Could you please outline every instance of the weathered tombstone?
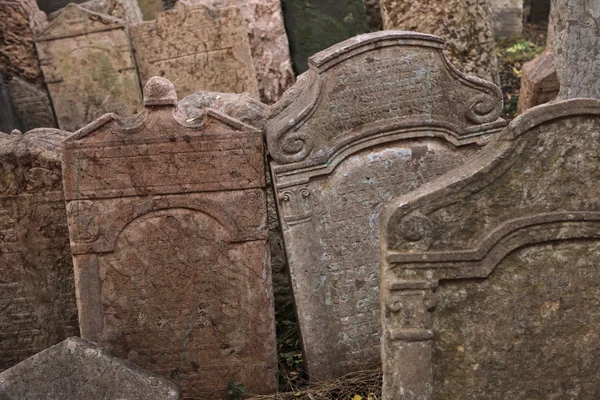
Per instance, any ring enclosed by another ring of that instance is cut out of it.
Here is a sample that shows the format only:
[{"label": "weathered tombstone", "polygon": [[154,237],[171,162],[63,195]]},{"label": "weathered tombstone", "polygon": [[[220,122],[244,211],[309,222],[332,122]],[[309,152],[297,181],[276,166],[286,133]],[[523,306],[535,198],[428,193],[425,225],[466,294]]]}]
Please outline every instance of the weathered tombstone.
[{"label": "weathered tombstone", "polygon": [[272,116],[265,127],[279,212],[284,238],[308,372],[313,378],[328,379],[379,362],[379,319],[377,267],[378,261],[378,215],[383,205],[395,196],[408,192],[463,162],[478,152],[478,148],[506,123],[498,117],[501,111],[501,93],[497,87],[480,79],[464,75],[450,65],[443,55],[444,39],[426,34],[384,31],[359,36],[339,44],[310,58],[310,69],[272,110]]},{"label": "weathered tombstone", "polygon": [[522,68],[521,83],[519,94],[519,100],[517,109],[518,113],[522,113],[526,110],[535,106],[547,103],[555,99],[559,94],[560,86],[554,65],[554,56],[551,50],[545,50],[542,54],[531,61],[524,64]]},{"label": "weathered tombstone", "polygon": [[141,22],[143,19],[142,13],[137,0],[89,0],[81,4],[81,6],[91,11],[112,16],[123,20],[130,24]]},{"label": "weathered tombstone", "polygon": [[81,130],[64,142],[63,170],[82,337],[98,342],[117,356],[136,363],[177,383],[186,397],[225,398],[229,383],[244,384],[249,393],[268,393],[276,389],[276,353],[273,303],[268,255],[263,150],[261,131],[208,108],[201,117],[190,118],[176,111],[177,98],[173,85],[164,78],[154,77],[145,86],[145,110],[140,114],[123,120],[109,113]]},{"label": "weathered tombstone", "polygon": [[79,4],[84,2],[86,0],[37,0],[37,5],[38,3],[39,8],[47,14],[49,14],[59,10],[60,9],[66,7],[69,3]]},{"label": "weathered tombstone", "polygon": [[59,126],[63,129],[73,131],[108,112],[118,112],[124,114],[130,114],[139,110],[141,106],[141,91],[129,41],[123,21],[106,15],[95,13],[75,4],[70,4],[57,14],[36,39],[36,46]]},{"label": "weathered tombstone", "polygon": [[452,63],[462,71],[490,81],[499,82],[491,8],[489,0],[448,0],[444,1],[432,0],[415,1],[411,0],[380,0],[384,29],[393,29],[422,32],[438,35],[446,39],[447,55]]},{"label": "weathered tombstone", "polygon": [[280,2],[279,0],[191,0],[192,3],[211,5],[219,7],[239,7],[246,24],[258,85],[261,100],[267,104],[271,104],[279,100],[285,90],[295,82],[290,58],[288,41],[284,25]]},{"label": "weathered tombstone", "polygon": [[543,399],[598,398],[600,394],[600,266],[600,178],[597,172],[598,149],[600,145],[600,100],[578,99],[533,108],[518,118],[474,160],[413,193],[394,199],[382,215],[382,252],[380,276],[383,333],[384,399]]},{"label": "weathered tombstone", "polygon": [[310,56],[346,39],[369,31],[365,8],[363,0],[281,0],[287,33],[290,45],[290,51],[294,68],[297,74],[305,72],[308,68],[307,60]]},{"label": "weathered tombstone", "polygon": [[117,358],[92,343],[77,337],[72,337],[37,354],[0,374],[0,399],[5,400],[29,399],[60,400],[72,399],[103,400],[125,399],[130,400],[179,400],[179,394],[175,385],[160,377],[154,375],[133,364]]},{"label": "weathered tombstone", "polygon": [[219,8],[179,1],[174,9],[157,14],[156,21],[147,21],[131,26],[131,38],[141,79],[145,81],[154,76],[164,76],[172,81],[180,95],[186,96],[200,90],[219,92],[248,93],[258,98],[258,89],[245,22],[238,8],[233,7]]},{"label": "weathered tombstone", "polygon": [[584,98],[600,98],[600,1],[584,0],[552,0],[552,15],[553,35],[552,46],[554,54],[554,63],[560,85],[559,99]]},{"label": "weathered tombstone", "polygon": [[47,91],[36,86],[18,77],[13,77],[8,84],[8,91],[17,116],[20,122],[21,129],[28,131],[35,128],[50,127],[55,127],[56,125],[54,114]]},{"label": "weathered tombstone", "polygon": [[375,32],[383,29],[383,25],[379,0],[364,0],[367,18],[368,23],[370,31]]},{"label": "weathered tombstone", "polygon": [[2,72],[0,72],[0,132],[9,132],[20,127],[20,123],[11,100],[8,90],[5,84],[4,79]]},{"label": "weathered tombstone", "polygon": [[60,142],[69,134],[55,129],[35,129],[25,134],[15,131],[11,135],[0,133],[0,310],[0,371],[10,367],[27,358],[71,336],[79,334],[74,283],[61,178],[60,159]]},{"label": "weathered tombstone", "polygon": [[523,0],[491,0],[492,12],[492,16],[494,32],[496,38],[504,38],[517,37],[522,35],[523,27]]}]

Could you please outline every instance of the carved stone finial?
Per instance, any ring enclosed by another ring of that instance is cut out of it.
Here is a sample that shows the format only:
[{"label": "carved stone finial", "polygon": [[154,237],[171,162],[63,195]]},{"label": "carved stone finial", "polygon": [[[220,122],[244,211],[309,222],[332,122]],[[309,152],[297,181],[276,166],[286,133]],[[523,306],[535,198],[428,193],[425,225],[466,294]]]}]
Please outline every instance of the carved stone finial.
[{"label": "carved stone finial", "polygon": [[177,104],[177,94],[174,86],[168,79],[156,76],[154,76],[148,80],[144,88],[143,95],[144,93],[144,106],[150,106],[175,105]]}]

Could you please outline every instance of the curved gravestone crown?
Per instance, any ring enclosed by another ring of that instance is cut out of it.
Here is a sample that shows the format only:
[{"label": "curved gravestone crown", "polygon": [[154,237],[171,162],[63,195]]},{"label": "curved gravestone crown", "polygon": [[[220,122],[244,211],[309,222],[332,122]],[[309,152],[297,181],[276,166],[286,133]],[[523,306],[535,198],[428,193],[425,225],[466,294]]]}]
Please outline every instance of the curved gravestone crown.
[{"label": "curved gravestone crown", "polygon": [[56,129],[40,128],[24,133],[14,129],[10,134],[0,133],[0,310],[0,338],[0,371],[10,367],[30,356],[71,336],[79,334],[73,277],[60,167],[60,144],[70,133]]},{"label": "curved gravestone crown", "polygon": [[380,285],[383,328],[384,399],[402,399],[402,391],[417,399],[569,397],[574,393],[584,393],[591,398],[600,395],[598,374],[600,316],[597,298],[600,294],[598,259],[600,255],[600,200],[598,168],[598,149],[600,145],[600,100],[578,99],[533,108],[512,122],[492,146],[488,146],[477,158],[410,194],[395,199],[387,207],[382,220]]},{"label": "curved gravestone crown", "polygon": [[145,105],[143,112],[126,119],[109,113],[80,130],[64,142],[63,164],[65,193],[78,297],[82,337],[98,342],[117,355],[178,383],[184,397],[226,398],[228,382],[243,382],[251,393],[270,393],[276,389],[276,351],[274,317],[267,237],[263,139],[259,130],[211,109],[191,119],[177,109],[177,95],[170,81],[154,76],[146,85],[144,93]]},{"label": "curved gravestone crown", "polygon": [[407,32],[386,31],[354,37],[310,58],[310,68],[271,110],[271,115],[266,125],[266,135],[287,256],[289,262],[308,372],[315,378],[329,379],[379,362],[379,318],[377,273],[379,228],[378,216],[383,205],[396,196],[406,193],[449,170],[462,164],[506,124],[499,116],[502,108],[501,92],[493,84],[462,74],[447,61],[443,53],[444,41],[436,36]]}]

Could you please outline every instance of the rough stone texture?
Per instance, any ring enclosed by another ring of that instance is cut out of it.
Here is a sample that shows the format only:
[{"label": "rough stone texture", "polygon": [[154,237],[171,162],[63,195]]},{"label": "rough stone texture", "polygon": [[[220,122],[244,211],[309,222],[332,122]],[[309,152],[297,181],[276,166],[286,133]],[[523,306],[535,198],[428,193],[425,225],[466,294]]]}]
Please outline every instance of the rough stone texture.
[{"label": "rough stone texture", "polygon": [[154,76],[163,76],[171,80],[182,97],[200,90],[219,92],[249,93],[258,99],[258,90],[246,26],[239,9],[234,7],[219,8],[179,1],[173,10],[158,13],[156,21],[147,21],[131,26],[131,38],[141,79],[145,81]]},{"label": "rough stone texture", "polygon": [[211,109],[205,109],[204,117],[189,119],[175,108],[177,100],[173,86],[167,79],[154,77],[145,85],[145,112],[126,119],[120,119],[109,113],[65,140],[63,157],[64,181],[82,337],[96,341],[115,354],[172,380],[180,386],[183,396],[213,399],[226,397],[228,382],[243,383],[249,393],[268,393],[276,390],[276,351],[273,300],[268,248],[262,135],[260,131]]},{"label": "rough stone texture", "polygon": [[10,98],[9,93],[4,81],[3,75],[0,71],[0,132],[10,132],[14,129],[18,128],[20,124]]},{"label": "rough stone texture", "polygon": [[430,35],[389,31],[362,35],[339,44],[311,58],[309,70],[272,110],[266,129],[272,172],[289,265],[308,372],[314,378],[327,379],[380,362],[379,353],[379,318],[377,270],[379,232],[378,215],[383,205],[395,196],[408,192],[450,169],[461,164],[506,123],[498,119],[501,109],[501,94],[497,87],[480,79],[463,75],[450,65],[443,55],[443,39]]},{"label": "rough stone texture", "polygon": [[519,94],[519,101],[517,111],[521,113],[528,109],[538,105],[544,104],[557,98],[560,88],[560,84],[554,66],[554,55],[550,50],[546,50],[542,54],[531,61],[524,64],[522,68],[521,87]]},{"label": "rough stone texture", "polygon": [[394,199],[383,213],[382,256],[380,276],[383,331],[384,399],[526,399],[591,399],[600,397],[600,339],[599,268],[597,262],[600,252],[600,197],[598,169],[598,149],[600,145],[600,100],[578,99],[538,106],[520,116],[472,161],[411,194]]},{"label": "rough stone texture", "polygon": [[600,2],[596,0],[552,0],[553,41],[552,45],[560,88],[559,99],[581,98],[600,98]]},{"label": "rough stone texture", "polygon": [[103,400],[125,399],[130,400],[176,400],[180,398],[176,386],[164,379],[150,373],[133,364],[117,358],[92,343],[77,337],[73,337],[37,354],[14,367],[0,374],[0,400],[64,400],[68,399]]},{"label": "rough stone texture", "polygon": [[243,17],[246,23],[254,66],[261,100],[267,104],[271,104],[279,100],[285,90],[294,84],[294,74],[292,68],[289,51],[289,44],[284,25],[283,16],[279,0],[191,0],[196,3],[209,4],[219,7],[235,6],[240,8]]},{"label": "rough stone texture", "polygon": [[384,29],[404,30],[428,33],[438,35],[446,39],[447,56],[458,69],[467,73],[498,83],[497,61],[490,0],[448,0],[444,1],[432,0],[380,0]]},{"label": "rough stone texture", "polygon": [[522,36],[523,26],[523,0],[491,0],[492,12],[492,16],[494,32],[496,38],[503,38],[518,37]]},{"label": "rough stone texture", "polygon": [[383,23],[381,13],[380,4],[380,0],[364,0],[368,24],[371,32],[379,31],[383,29]]},{"label": "rough stone texture", "polygon": [[36,40],[36,44],[45,78],[60,128],[73,131],[108,112],[117,112],[128,116],[141,108],[141,93],[137,74],[128,37],[122,20],[90,11],[78,5],[70,4],[59,12]]},{"label": "rough stone texture", "polygon": [[90,0],[80,4],[81,6],[91,11],[108,15],[124,20],[131,24],[141,22],[143,19],[141,10],[138,4],[137,0]]},{"label": "rough stone texture", "polygon": [[34,0],[0,0],[0,71],[7,81],[15,75],[38,85],[43,84],[43,79],[33,39],[36,30],[40,29],[46,20],[46,15],[39,10]]},{"label": "rough stone texture", "polygon": [[287,33],[290,45],[290,51],[295,72],[299,75],[308,69],[307,61],[310,56],[344,40],[369,31],[365,8],[363,0],[281,0]]},{"label": "rough stone texture", "polygon": [[17,77],[13,77],[8,84],[8,91],[17,116],[20,122],[19,128],[27,131],[36,128],[40,128],[44,127],[53,128],[57,126],[52,107],[47,91]]},{"label": "rough stone texture", "polygon": [[68,136],[67,132],[51,129],[36,129],[23,135],[17,131],[10,135],[0,133],[0,311],[0,371],[8,368],[50,346],[79,333],[73,275],[61,179],[60,158],[60,142]]}]

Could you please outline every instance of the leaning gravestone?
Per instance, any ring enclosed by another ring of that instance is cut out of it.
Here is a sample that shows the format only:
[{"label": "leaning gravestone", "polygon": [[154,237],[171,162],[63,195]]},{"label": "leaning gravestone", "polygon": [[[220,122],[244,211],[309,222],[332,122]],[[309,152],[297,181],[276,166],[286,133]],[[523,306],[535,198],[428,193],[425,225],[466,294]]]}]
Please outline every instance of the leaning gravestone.
[{"label": "leaning gravestone", "polygon": [[54,114],[47,91],[36,86],[18,77],[13,77],[8,84],[8,90],[14,109],[23,129],[28,130],[45,127],[55,127],[56,125]]},{"label": "leaning gravestone", "polygon": [[172,84],[167,79],[154,77],[145,85],[145,112],[122,120],[112,114],[106,115],[81,130],[64,142],[63,170],[82,337],[98,342],[116,355],[173,380],[181,387],[183,396],[214,399],[226,397],[228,383],[244,384],[248,392],[263,394],[275,391],[277,367],[273,303],[267,241],[266,208],[262,135],[260,131],[211,109],[205,109],[203,115],[191,118],[176,109],[177,97]]},{"label": "leaning gravestone", "polygon": [[464,75],[450,65],[441,52],[445,43],[437,36],[414,33],[386,31],[356,37],[315,55],[309,60],[310,69],[272,110],[272,116],[265,126],[280,220],[282,226],[308,372],[314,378],[327,379],[379,362],[379,324],[377,271],[379,230],[378,216],[382,206],[393,197],[410,191],[452,168],[462,164],[505,124],[499,117],[501,110],[501,93],[497,87],[480,79]]},{"label": "leaning gravestone", "polygon": [[600,145],[600,100],[578,99],[533,108],[512,122],[493,145],[489,145],[478,158],[417,191],[394,200],[384,211],[380,277],[383,332],[384,399],[567,399],[600,397],[600,267],[600,178],[598,174],[598,149]]},{"label": "leaning gravestone", "polygon": [[490,2],[492,9],[492,18],[495,38],[503,38],[518,37],[522,36],[523,30],[523,0],[493,0]]},{"label": "leaning gravestone", "polygon": [[281,0],[285,23],[290,46],[290,51],[294,68],[298,75],[308,70],[307,60],[310,56],[346,39],[369,31],[365,7],[363,0]]},{"label": "leaning gravestone", "polygon": [[25,134],[15,131],[11,135],[0,133],[0,311],[0,371],[10,367],[42,350],[78,333],[77,314],[72,264],[69,248],[67,225],[61,178],[60,159],[60,142],[68,136],[67,132],[51,129],[36,129]]},{"label": "leaning gravestone", "polygon": [[133,364],[119,359],[101,349],[94,344],[80,338],[72,337],[31,357],[10,369],[0,373],[0,399],[55,400],[79,399],[92,400],[115,400],[119,399],[134,400],[179,400],[179,394],[175,385],[138,367]]},{"label": "leaning gravestone", "polygon": [[36,46],[59,126],[63,129],[73,131],[95,119],[107,112],[117,112],[129,115],[141,108],[141,91],[129,41],[123,21],[106,15],[95,13],[75,4],[70,4],[57,14],[36,39]]},{"label": "leaning gravestone", "polygon": [[4,77],[1,71],[0,73],[0,132],[9,132],[20,127],[20,122],[14,109],[8,90],[4,81]]},{"label": "leaning gravestone", "polygon": [[155,21],[148,21],[132,25],[130,29],[137,64],[142,82],[153,76],[163,76],[171,80],[181,96],[186,96],[200,90],[219,92],[249,93],[258,98],[258,88],[250,48],[246,24],[238,8],[233,7],[219,8],[179,1],[173,10],[166,11],[158,14]]},{"label": "leaning gravestone", "polygon": [[393,29],[422,32],[438,35],[446,39],[447,54],[452,63],[462,71],[490,81],[499,82],[492,16],[492,11],[489,0],[423,0],[419,1],[407,0],[380,0],[384,29]]}]

